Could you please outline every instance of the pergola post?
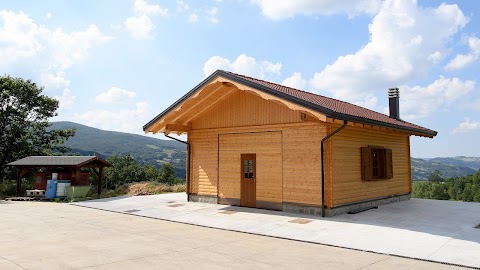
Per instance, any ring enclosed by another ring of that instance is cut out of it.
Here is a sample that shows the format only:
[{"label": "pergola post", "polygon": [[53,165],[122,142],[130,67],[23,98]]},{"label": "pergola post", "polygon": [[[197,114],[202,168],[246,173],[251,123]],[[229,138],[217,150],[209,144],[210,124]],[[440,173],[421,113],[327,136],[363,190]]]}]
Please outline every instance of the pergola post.
[{"label": "pergola post", "polygon": [[75,183],[79,183],[78,182],[80,179],[80,174],[81,168],[79,167],[78,166],[75,170]]},{"label": "pergola post", "polygon": [[16,190],[17,197],[21,196],[22,186],[22,179],[24,175],[28,172],[28,168],[23,167],[19,167],[18,169],[17,176],[17,192]]},{"label": "pergola post", "polygon": [[23,169],[21,168],[19,168],[17,174],[17,189],[16,193],[17,197],[19,197],[21,192],[22,186],[21,180],[22,176],[22,173]]},{"label": "pergola post", "polygon": [[102,187],[103,171],[103,167],[101,167],[99,168],[98,183],[98,194],[99,196],[102,192]]}]

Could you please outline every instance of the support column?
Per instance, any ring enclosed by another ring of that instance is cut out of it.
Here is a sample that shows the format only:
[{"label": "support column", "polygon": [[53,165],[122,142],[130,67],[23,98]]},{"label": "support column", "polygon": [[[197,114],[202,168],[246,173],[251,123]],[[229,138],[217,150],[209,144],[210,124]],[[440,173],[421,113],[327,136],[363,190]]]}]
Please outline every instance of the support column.
[{"label": "support column", "polygon": [[26,168],[20,167],[18,168],[17,177],[17,190],[16,192],[17,196],[21,196],[22,190],[22,179],[24,175],[28,172],[28,169]]},{"label": "support column", "polygon": [[16,193],[17,197],[19,197],[21,193],[22,188],[22,184],[21,181],[23,169],[21,168],[19,168],[17,174],[17,189]]},{"label": "support column", "polygon": [[103,172],[103,167],[101,167],[99,168],[98,183],[98,194],[99,196],[102,192],[102,188]]},{"label": "support column", "polygon": [[77,167],[75,170],[75,184],[77,184],[77,183],[80,179],[80,174],[81,168]]}]

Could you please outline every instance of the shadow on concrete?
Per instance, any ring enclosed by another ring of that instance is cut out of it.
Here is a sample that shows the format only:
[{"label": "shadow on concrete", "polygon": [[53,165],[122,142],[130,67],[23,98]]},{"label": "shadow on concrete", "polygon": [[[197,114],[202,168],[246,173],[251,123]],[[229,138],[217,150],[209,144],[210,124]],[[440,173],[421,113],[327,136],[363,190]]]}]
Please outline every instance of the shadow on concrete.
[{"label": "shadow on concrete", "polygon": [[347,214],[329,218],[329,217],[324,218],[311,215],[282,212],[280,211],[262,209],[234,206],[226,206],[219,209],[222,210],[248,213],[251,214],[280,216],[286,217],[299,218],[322,221],[321,220],[345,223],[370,225],[374,226],[394,228],[431,234],[441,236],[449,237],[456,239],[480,243],[480,229],[475,228],[480,222],[480,203],[447,201],[418,199],[410,199],[412,200],[399,202],[381,206],[377,209],[373,209],[355,214]]}]

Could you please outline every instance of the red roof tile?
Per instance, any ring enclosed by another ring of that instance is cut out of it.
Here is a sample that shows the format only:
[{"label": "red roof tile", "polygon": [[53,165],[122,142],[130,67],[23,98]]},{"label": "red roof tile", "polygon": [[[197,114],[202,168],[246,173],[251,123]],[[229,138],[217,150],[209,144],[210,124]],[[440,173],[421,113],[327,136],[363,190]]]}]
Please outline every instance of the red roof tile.
[{"label": "red roof tile", "polygon": [[406,131],[416,135],[422,135],[430,137],[436,136],[437,132],[421,126],[401,120],[396,119],[388,116],[356,105],[346,102],[311,93],[270,82],[222,70],[218,70],[195,87],[173,104],[146,124],[143,128],[145,132],[151,125],[164,116],[171,110],[183,102],[218,76],[224,77],[232,80],[290,101],[319,112],[331,118],[372,125],[396,129]]},{"label": "red roof tile", "polygon": [[362,107],[346,102],[300,90],[289,87],[266,81],[226,71],[221,71],[236,77],[249,81],[257,85],[263,86],[273,91],[276,91],[304,101],[321,107],[332,112],[340,115],[340,117],[332,115],[326,115],[333,118],[337,118],[343,120],[349,120],[341,118],[341,115],[350,116],[357,118],[383,123],[402,129],[406,129],[430,136],[435,136],[437,132],[421,126],[401,120],[394,119],[388,116]]}]

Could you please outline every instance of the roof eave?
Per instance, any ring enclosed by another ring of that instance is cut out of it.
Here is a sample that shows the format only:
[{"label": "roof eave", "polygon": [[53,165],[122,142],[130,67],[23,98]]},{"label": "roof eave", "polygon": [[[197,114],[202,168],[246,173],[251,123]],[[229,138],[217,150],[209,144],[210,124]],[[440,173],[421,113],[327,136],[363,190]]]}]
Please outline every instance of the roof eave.
[{"label": "roof eave", "polygon": [[154,123],[160,119],[170,111],[182,103],[192,95],[196,92],[201,89],[209,83],[218,76],[219,76],[219,73],[226,73],[220,70],[217,70],[209,76],[203,80],[203,81],[188,92],[178,100],[158,115],[143,126],[143,131],[148,133],[147,129],[153,125]]},{"label": "roof eave", "polygon": [[162,112],[144,126],[143,129],[147,133],[147,129],[177,106],[182,103],[192,95],[216,78],[217,76],[221,76],[225,78],[259,90],[272,95],[278,97],[324,114],[328,117],[343,120],[378,126],[388,128],[409,132],[415,134],[420,134],[429,137],[433,137],[437,135],[437,132],[432,130],[426,131],[426,130],[404,127],[392,124],[373,120],[355,116],[339,113],[305,100],[277,91],[265,86],[235,75],[229,73],[222,70],[217,70],[199,84]]}]

